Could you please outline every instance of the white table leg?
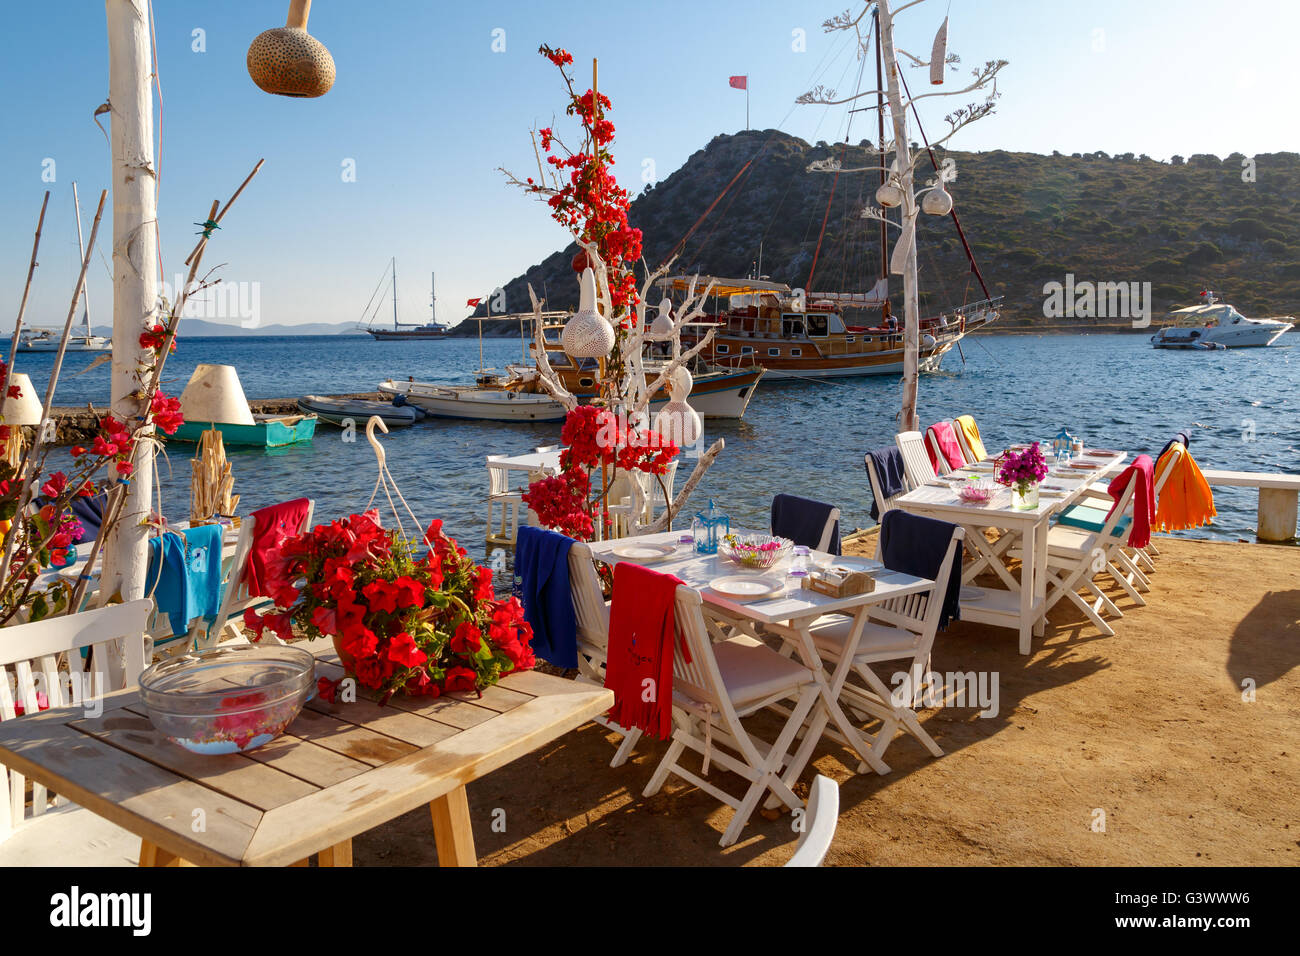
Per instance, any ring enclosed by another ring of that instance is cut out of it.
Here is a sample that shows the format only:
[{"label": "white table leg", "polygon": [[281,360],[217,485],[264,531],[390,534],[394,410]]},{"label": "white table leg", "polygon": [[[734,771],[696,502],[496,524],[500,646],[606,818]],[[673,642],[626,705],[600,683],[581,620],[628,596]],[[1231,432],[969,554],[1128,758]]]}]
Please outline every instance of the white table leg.
[{"label": "white table leg", "polygon": [[1033,597],[1034,605],[1038,608],[1034,628],[1034,636],[1041,636],[1045,635],[1047,572],[1049,525],[1045,521],[1037,530],[1033,555],[1033,568],[1034,580]]},{"label": "white table leg", "polygon": [[1023,655],[1030,655],[1034,622],[1032,609],[1036,585],[1035,565],[1038,533],[1037,523],[1024,526],[1021,554],[1021,576],[1019,592],[1020,601],[1019,616],[1019,652]]}]

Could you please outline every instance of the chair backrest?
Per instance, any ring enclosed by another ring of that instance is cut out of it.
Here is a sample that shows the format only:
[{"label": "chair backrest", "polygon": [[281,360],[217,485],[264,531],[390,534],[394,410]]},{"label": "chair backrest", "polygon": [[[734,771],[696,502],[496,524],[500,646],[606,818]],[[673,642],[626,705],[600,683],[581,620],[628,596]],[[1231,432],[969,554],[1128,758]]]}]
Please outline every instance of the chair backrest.
[{"label": "chair backrest", "polygon": [[509,492],[509,469],[496,463],[506,458],[506,455],[487,455],[486,460],[490,484],[489,495],[500,495]]},{"label": "chair backrest", "polygon": [[951,474],[953,470],[939,445],[938,439],[933,426],[926,429],[924,439],[933,468],[936,462],[938,474]]},{"label": "chair backrest", "polygon": [[580,650],[595,651],[598,657],[603,660],[608,644],[609,608],[604,599],[589,545],[576,541],[570,548],[568,557],[570,588],[577,625],[577,637]]},{"label": "chair backrest", "polygon": [[[260,597],[250,597],[246,580],[246,572],[252,549],[256,519],[252,513],[242,519],[235,550],[230,562],[224,569],[222,585],[222,603],[214,621],[207,630],[210,642],[218,639],[222,630],[233,617],[241,615],[246,608],[262,603],[267,599]],[[302,522],[294,533],[301,534],[310,529],[314,513],[314,499],[309,499],[308,507]]]},{"label": "chair backrest", "polygon": [[[890,599],[872,607],[870,611],[871,619],[907,629],[918,636],[917,653],[927,655],[937,632],[950,575],[962,571],[954,567],[957,550],[966,536],[963,528],[955,526],[933,587],[917,593]],[[883,553],[878,539],[876,559],[883,560]]]},{"label": "chair backrest", "polygon": [[[803,545],[822,552],[828,552],[832,546],[841,514],[841,509],[813,500],[787,494],[778,494],[773,498],[771,533],[793,540],[796,545]],[[828,509],[822,526],[813,530],[810,513],[808,525],[800,523],[799,510],[811,511],[822,508]]]},{"label": "chair backrest", "polygon": [[820,774],[813,780],[802,822],[802,831],[798,839],[795,852],[785,866],[790,867],[817,867],[821,865],[833,839],[837,827],[839,804],[839,785],[830,778]]},{"label": "chair backrest", "polygon": [[[144,635],[154,603],[148,598],[0,629],[0,720],[12,720],[36,714],[39,710],[38,693],[45,694],[50,708],[66,707],[136,685],[145,666]],[[20,773],[0,771],[5,778],[0,793],[0,840],[24,819],[25,779]],[[44,814],[49,796],[44,785],[33,785],[32,815]],[[91,672],[83,675],[82,656],[74,652],[93,647]],[[60,656],[65,654],[67,670],[60,670]]]},{"label": "chair backrest", "polygon": [[893,501],[902,495],[889,498],[884,495],[879,477],[877,473],[871,455],[864,455],[866,469],[874,500],[877,504],[878,515],[881,517],[894,507]]},{"label": "chair backrest", "polygon": [[988,459],[987,449],[978,449],[974,448],[963,427],[963,423],[968,423],[976,438],[983,444],[977,424],[971,415],[962,415],[952,421],[957,440],[966,462],[971,463],[981,462]]},{"label": "chair backrest", "polygon": [[924,438],[919,431],[899,432],[894,439],[903,457],[905,474],[913,487],[918,487],[937,477],[925,448]]},{"label": "chair backrest", "polygon": [[1117,526],[1122,518],[1129,512],[1138,484],[1142,479],[1141,473],[1135,471],[1125,487],[1110,514],[1096,538],[1100,542],[1108,539],[1123,540],[1117,531]]}]

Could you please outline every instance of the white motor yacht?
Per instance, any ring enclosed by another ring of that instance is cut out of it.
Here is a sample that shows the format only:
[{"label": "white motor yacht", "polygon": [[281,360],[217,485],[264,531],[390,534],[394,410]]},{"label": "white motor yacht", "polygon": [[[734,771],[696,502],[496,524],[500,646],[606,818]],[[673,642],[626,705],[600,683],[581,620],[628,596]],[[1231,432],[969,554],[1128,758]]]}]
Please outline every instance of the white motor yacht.
[{"label": "white motor yacht", "polygon": [[1294,318],[1289,316],[1255,319],[1245,317],[1229,304],[1216,301],[1215,294],[1209,291],[1201,293],[1203,304],[1173,311],[1169,315],[1172,323],[1160,329],[1151,339],[1154,348],[1212,350],[1226,348],[1265,347],[1273,344],[1293,326]]}]

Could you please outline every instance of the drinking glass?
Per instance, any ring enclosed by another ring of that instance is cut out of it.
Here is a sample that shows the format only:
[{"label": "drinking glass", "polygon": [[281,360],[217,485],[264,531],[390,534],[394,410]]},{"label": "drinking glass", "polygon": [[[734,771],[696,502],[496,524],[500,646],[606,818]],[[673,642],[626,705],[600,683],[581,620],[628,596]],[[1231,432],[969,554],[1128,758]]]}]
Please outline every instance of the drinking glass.
[{"label": "drinking glass", "polygon": [[789,574],[793,576],[804,576],[808,574],[808,565],[810,550],[807,546],[795,546],[793,550]]}]

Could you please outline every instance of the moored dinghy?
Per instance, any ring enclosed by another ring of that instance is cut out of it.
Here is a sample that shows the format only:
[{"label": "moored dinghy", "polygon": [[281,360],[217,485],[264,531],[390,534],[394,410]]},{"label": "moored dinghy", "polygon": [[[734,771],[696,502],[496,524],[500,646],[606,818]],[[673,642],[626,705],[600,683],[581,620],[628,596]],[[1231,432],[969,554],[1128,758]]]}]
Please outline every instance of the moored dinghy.
[{"label": "moored dinghy", "polygon": [[298,400],[298,407],[305,413],[314,414],[319,420],[341,426],[350,422],[354,424],[367,422],[371,416],[377,416],[389,427],[403,427],[412,425],[424,416],[424,412],[413,405],[360,399],[332,398],[307,394]]},{"label": "moored dinghy", "polygon": [[316,415],[253,415],[234,367],[226,365],[198,364],[179,400],[186,420],[169,439],[184,442],[197,442],[204,432],[214,427],[221,431],[226,446],[274,447],[312,441],[317,420]]}]

